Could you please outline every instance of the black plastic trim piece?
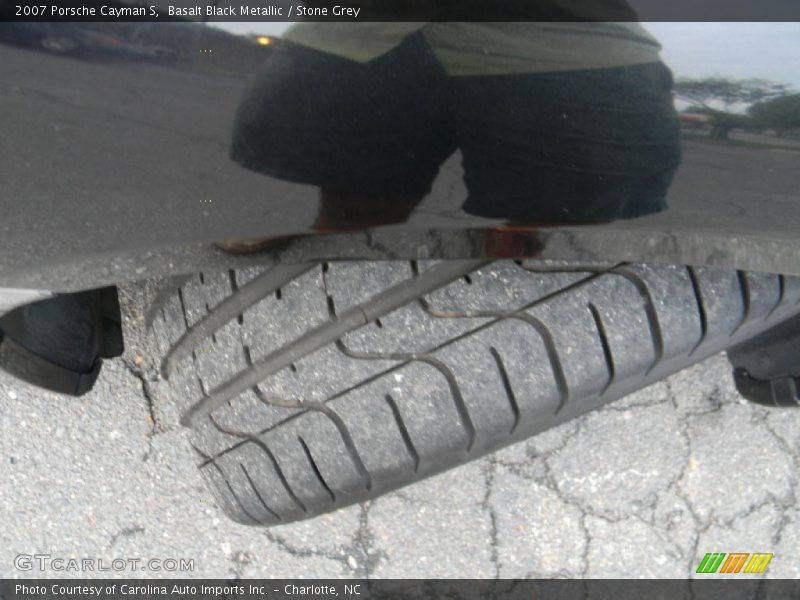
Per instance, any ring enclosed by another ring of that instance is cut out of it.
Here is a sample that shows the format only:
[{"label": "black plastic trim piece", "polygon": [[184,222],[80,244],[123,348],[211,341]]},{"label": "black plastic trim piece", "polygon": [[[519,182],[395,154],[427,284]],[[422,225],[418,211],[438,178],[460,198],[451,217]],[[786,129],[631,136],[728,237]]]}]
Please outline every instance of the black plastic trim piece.
[{"label": "black plastic trim piece", "polygon": [[737,368],[734,372],[734,380],[737,389],[742,396],[755,403],[771,407],[800,407],[800,378],[792,377],[784,377],[767,380],[753,379],[745,369]]},{"label": "black plastic trim piece", "polygon": [[112,287],[71,294],[59,295],[18,307],[0,318],[0,368],[30,383],[57,393],[79,396],[89,391],[97,380],[104,358],[119,356],[124,350],[119,305],[116,288]]},{"label": "black plastic trim piece", "polygon": [[98,359],[91,370],[87,372],[77,372],[48,361],[33,353],[9,337],[4,335],[0,345],[0,367],[19,378],[38,386],[59,393],[75,396],[80,396],[91,390],[99,375],[102,364],[102,359]]}]

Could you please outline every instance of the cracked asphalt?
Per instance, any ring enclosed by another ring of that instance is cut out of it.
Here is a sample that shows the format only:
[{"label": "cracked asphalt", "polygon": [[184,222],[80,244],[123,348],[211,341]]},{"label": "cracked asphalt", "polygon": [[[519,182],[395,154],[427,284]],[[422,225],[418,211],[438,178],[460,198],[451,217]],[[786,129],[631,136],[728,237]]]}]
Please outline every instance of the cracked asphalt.
[{"label": "cracked asphalt", "polygon": [[[800,578],[800,521],[798,469],[800,462],[800,411],[772,411],[746,403],[734,389],[727,360],[718,356],[588,415],[478,461],[374,500],[308,521],[264,530],[229,522],[206,491],[181,428],[160,418],[164,412],[144,395],[141,358],[131,351],[121,359],[107,362],[94,391],[78,400],[44,392],[4,375],[0,377],[0,486],[0,577],[81,577],[83,573],[15,569],[15,556],[23,554],[70,558],[194,559],[194,571],[179,574],[194,577],[371,577],[375,578],[684,577],[691,575],[706,552],[774,552],[766,577]],[[102,576],[176,576],[178,572],[125,570]]]}]

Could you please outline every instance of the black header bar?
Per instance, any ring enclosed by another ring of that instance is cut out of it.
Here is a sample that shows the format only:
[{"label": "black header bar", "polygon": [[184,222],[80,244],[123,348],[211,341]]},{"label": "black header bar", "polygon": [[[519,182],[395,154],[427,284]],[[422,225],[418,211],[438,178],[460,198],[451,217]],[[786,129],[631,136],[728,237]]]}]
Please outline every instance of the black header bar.
[{"label": "black header bar", "polygon": [[730,22],[800,21],[800,0],[216,0],[0,0],[0,22],[89,21],[109,22],[118,21],[171,22],[180,21],[216,22],[224,21],[283,22],[312,21],[353,22],[398,21],[528,21],[545,22],[590,21],[600,22],[621,21],[655,22],[659,21]]}]

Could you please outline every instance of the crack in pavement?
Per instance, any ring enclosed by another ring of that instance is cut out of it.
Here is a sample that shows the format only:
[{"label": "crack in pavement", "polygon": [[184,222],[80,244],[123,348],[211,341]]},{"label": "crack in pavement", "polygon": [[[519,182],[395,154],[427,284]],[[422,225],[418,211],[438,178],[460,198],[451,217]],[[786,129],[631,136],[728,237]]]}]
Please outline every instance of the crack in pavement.
[{"label": "crack in pavement", "polygon": [[[614,517],[603,514],[586,505],[584,499],[572,497],[561,490],[550,461],[567,446],[574,437],[587,426],[584,418],[579,419],[575,431],[565,437],[559,446],[546,452],[529,454],[530,458],[542,461],[545,474],[531,476],[524,463],[497,459],[493,464],[502,466],[521,478],[541,484],[553,492],[564,505],[576,508],[580,515],[580,526],[585,538],[582,575],[587,576],[590,572],[590,550],[594,542],[588,524],[589,517],[615,524],[638,521],[665,543],[665,551],[668,555],[678,559],[686,554],[684,542],[675,537],[681,524],[669,514],[680,516],[683,511],[677,507],[665,515],[658,512],[661,499],[671,494],[684,505],[686,513],[694,525],[685,532],[690,549],[686,558],[686,575],[692,574],[701,538],[711,527],[731,528],[739,521],[770,505],[781,513],[781,522],[772,537],[775,546],[779,543],[783,533],[792,520],[789,512],[795,503],[797,482],[796,468],[791,475],[791,493],[787,495],[770,494],[766,499],[753,503],[729,517],[723,519],[713,514],[704,519],[698,512],[689,493],[680,485],[693,463],[693,440],[688,428],[693,417],[721,412],[732,402],[726,402],[720,398],[721,389],[717,386],[709,399],[713,405],[709,410],[682,410],[670,385],[665,400],[622,408],[615,407],[602,409],[616,412],[623,410],[635,413],[642,409],[669,402],[677,414],[678,432],[682,439],[681,448],[682,466],[650,495],[642,505],[643,512]],[[782,437],[779,442],[783,451],[792,457],[793,465],[797,464],[796,454]],[[781,437],[765,424],[776,438]]]},{"label": "crack in pavement", "polygon": [[151,383],[148,379],[143,369],[136,364],[132,364],[128,358],[123,355],[118,362],[123,366],[125,370],[137,379],[140,383],[144,400],[146,404],[147,414],[151,429],[147,437],[148,443],[148,447],[142,457],[142,462],[147,462],[153,451],[153,438],[167,430],[163,425],[158,417],[154,391],[151,387]]},{"label": "crack in pavement", "polygon": [[115,533],[111,537],[106,549],[111,549],[117,542],[121,538],[125,538],[133,536],[145,532],[144,526],[137,524],[129,527],[126,527]]},{"label": "crack in pavement", "polygon": [[[358,567],[354,570],[356,575],[364,578],[368,580],[372,578],[376,567],[380,564],[381,560],[388,560],[388,556],[385,551],[373,548],[374,538],[369,528],[369,512],[373,504],[373,500],[360,503],[359,525],[351,548],[361,555],[362,560],[357,562]],[[361,564],[365,565],[362,570]]]},{"label": "crack in pavement", "polygon": [[268,529],[264,531],[265,537],[272,543],[288,554],[296,558],[325,558],[340,563],[344,566],[347,566],[347,560],[346,551],[339,554],[321,550],[302,548],[293,545],[283,538]]},{"label": "crack in pavement", "polygon": [[765,410],[763,424],[766,429],[776,440],[779,445],[783,448],[785,453],[790,457],[793,467],[790,472],[790,477],[789,496],[786,502],[779,506],[783,509],[781,512],[781,520],[772,538],[773,547],[777,549],[782,541],[785,530],[792,521],[791,510],[797,507],[797,497],[798,479],[797,474],[800,461],[797,454],[785,439],[774,430],[771,424],[768,420],[769,413]]},{"label": "crack in pavement", "polygon": [[687,561],[686,565],[687,573],[692,573],[699,546],[700,535],[709,528],[711,524],[704,524],[689,495],[680,485],[680,481],[686,474],[692,463],[692,441],[688,429],[688,417],[691,413],[680,414],[680,408],[670,381],[666,381],[668,397],[677,413],[678,432],[684,440],[685,456],[683,466],[678,473],[676,478],[669,484],[668,489],[672,488],[676,496],[684,503],[695,526],[690,539],[690,550],[687,554]]},{"label": "crack in pavement", "polygon": [[490,524],[490,561],[494,568],[494,576],[496,579],[501,577],[501,565],[499,559],[499,536],[497,520],[497,515],[491,500],[493,489],[494,479],[496,475],[497,461],[495,457],[491,456],[486,459],[484,468],[485,488],[485,493],[481,503],[482,508],[489,518]]},{"label": "crack in pavement", "polygon": [[302,548],[292,544],[273,531],[268,529],[264,531],[265,537],[284,551],[297,558],[325,558],[337,562],[342,565],[343,569],[356,577],[368,580],[372,578],[375,569],[381,561],[389,558],[386,553],[373,547],[374,539],[369,529],[368,520],[371,501],[359,504],[359,522],[353,533],[349,544],[341,546],[341,551],[336,552],[311,548]]}]

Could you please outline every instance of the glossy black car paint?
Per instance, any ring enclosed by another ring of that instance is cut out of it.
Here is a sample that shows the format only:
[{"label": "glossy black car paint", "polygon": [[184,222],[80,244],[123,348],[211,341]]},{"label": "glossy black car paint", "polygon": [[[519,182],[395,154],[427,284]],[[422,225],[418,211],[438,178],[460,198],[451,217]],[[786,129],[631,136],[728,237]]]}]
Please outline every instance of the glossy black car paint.
[{"label": "glossy black car paint", "polygon": [[[429,195],[405,223],[358,231],[309,236],[318,206],[318,188],[267,177],[244,169],[229,159],[231,128],[245,85],[272,51],[249,36],[227,34],[201,24],[170,24],[169,45],[176,49],[169,62],[113,60],[106,56],[66,56],[17,43],[7,34],[0,48],[0,107],[3,117],[0,151],[0,287],[73,291],[131,280],[247,264],[345,258],[458,258],[491,256],[577,261],[639,261],[728,266],[743,269],[800,275],[800,143],[717,143],[697,136],[683,138],[683,160],[669,191],[667,211],[640,218],[589,225],[533,226],[497,231],[500,222],[474,217],[460,211],[466,195],[458,152],[445,161]],[[212,246],[218,240],[296,236],[257,256],[231,256]],[[143,46],[161,47],[152,24],[104,24],[95,26]]]}]

